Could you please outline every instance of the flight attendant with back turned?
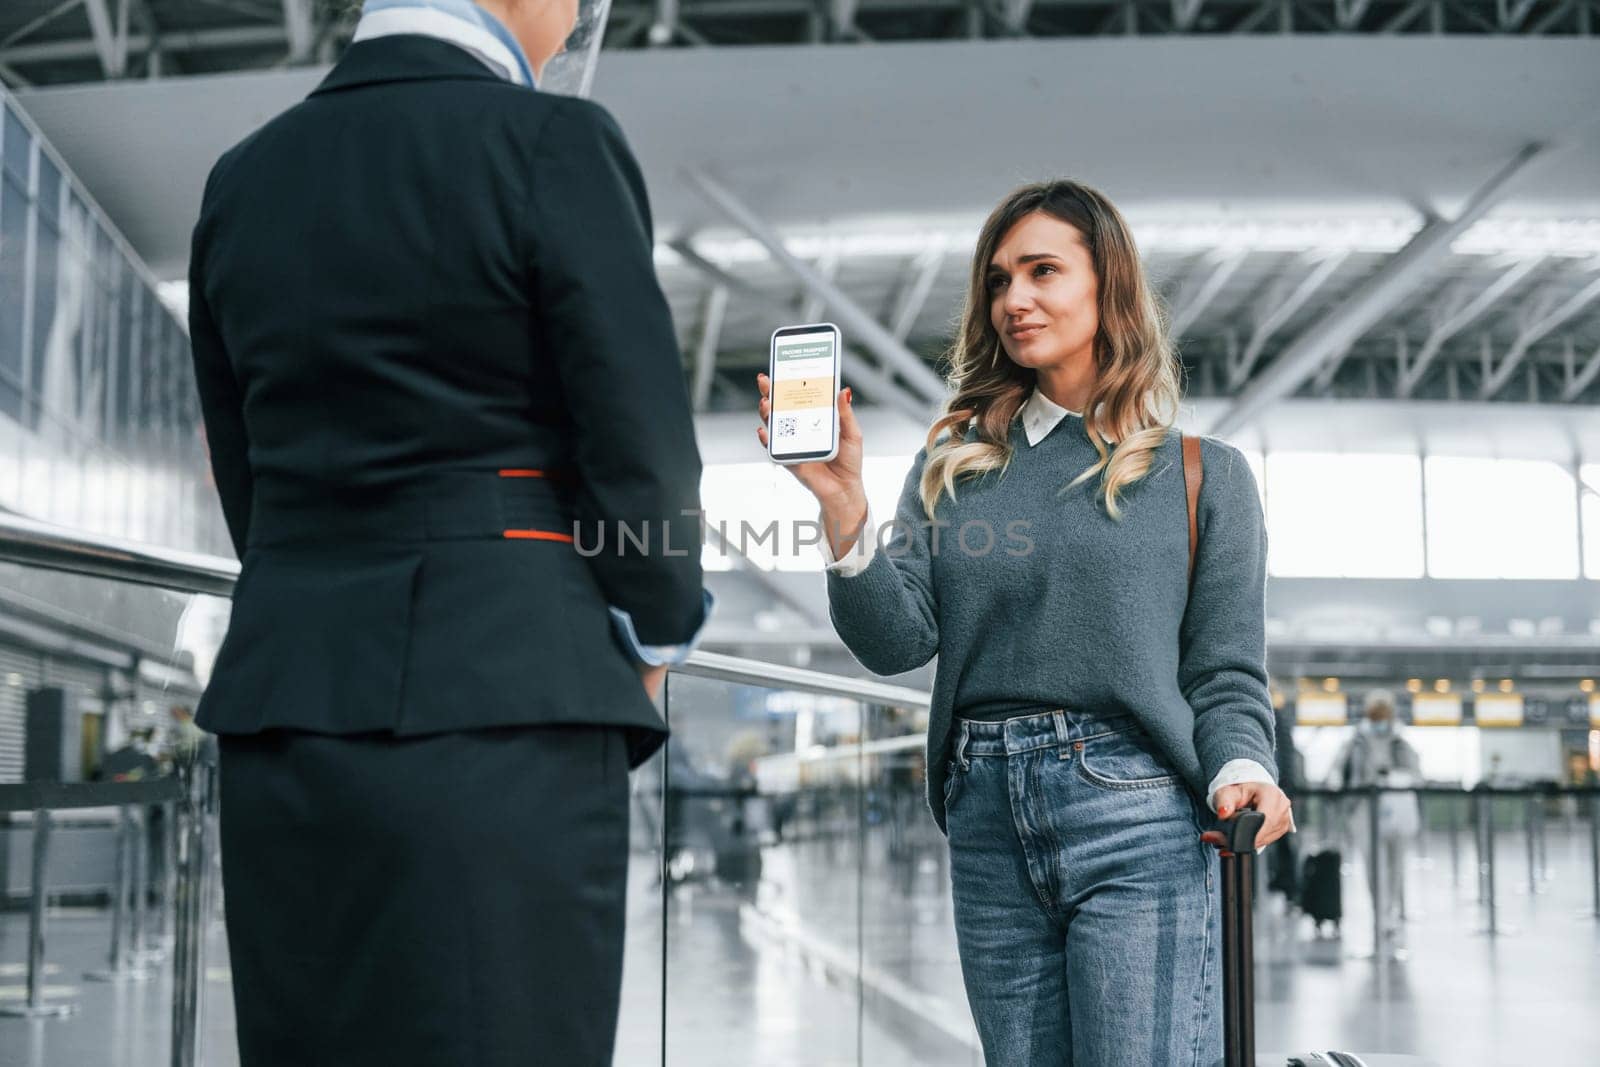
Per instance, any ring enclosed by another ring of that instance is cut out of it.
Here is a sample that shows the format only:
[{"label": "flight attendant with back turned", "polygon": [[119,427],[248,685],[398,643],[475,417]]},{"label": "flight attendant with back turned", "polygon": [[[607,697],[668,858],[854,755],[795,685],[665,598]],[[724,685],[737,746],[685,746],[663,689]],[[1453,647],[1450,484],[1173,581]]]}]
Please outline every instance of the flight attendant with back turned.
[{"label": "flight attendant with back turned", "polygon": [[255,1065],[592,1066],[611,1062],[620,989],[627,857],[628,772],[663,744],[667,730],[652,701],[667,665],[688,655],[712,609],[699,556],[699,458],[678,346],[652,263],[651,223],[641,173],[613,119],[596,104],[537,91],[534,79],[574,26],[575,0],[368,0],[353,43],[317,90],[221,156],[210,175],[192,245],[190,320],[197,380],[217,488],[243,571],[199,723],[219,736],[224,883],[241,1063]]}]

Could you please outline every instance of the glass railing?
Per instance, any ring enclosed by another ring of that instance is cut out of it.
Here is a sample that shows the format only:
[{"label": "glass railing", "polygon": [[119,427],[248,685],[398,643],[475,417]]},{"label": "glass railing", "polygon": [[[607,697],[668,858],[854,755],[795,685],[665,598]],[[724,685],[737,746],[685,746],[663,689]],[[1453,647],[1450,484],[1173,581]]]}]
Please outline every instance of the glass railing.
[{"label": "glass railing", "polygon": [[[618,1062],[729,1065],[761,1062],[961,1065],[982,1063],[965,1003],[953,932],[945,848],[924,804],[923,757],[928,693],[717,655],[698,655],[668,679],[666,701],[673,741],[638,775],[635,813],[641,844],[660,852],[630,920],[643,916],[634,944],[646,955],[661,953],[660,992],[629,982]],[[638,1019],[661,1018],[660,1035],[644,1035]]]},{"label": "glass railing", "polygon": [[[671,742],[632,776],[632,854],[619,1063],[758,1063],[778,1048],[805,1062],[980,1063],[966,1015],[952,937],[941,839],[924,809],[921,756],[928,701],[926,692],[702,652],[670,674],[662,702],[674,732]],[[130,737],[152,732],[157,763],[144,784],[19,781],[42,770],[21,759],[0,795],[10,852],[38,846],[42,860],[9,892],[31,910],[13,909],[6,931],[30,946],[24,997],[31,1014],[66,1016],[48,1027],[0,1033],[32,1062],[235,1064],[212,761],[166,759],[164,737],[193,741],[183,726],[224,631],[236,562],[119,541],[0,513],[0,615],[33,606],[62,636],[59,649],[17,647],[13,697],[66,688],[85,737],[66,767],[51,762],[42,772],[71,780],[107,753],[127,754]],[[82,1048],[108,1048],[111,1027],[128,1027],[127,1006],[87,977],[94,970],[108,989],[134,988],[168,1007],[136,1025],[139,1047],[80,1055]],[[46,903],[104,903],[99,925],[47,921]],[[173,814],[154,817],[156,840],[143,829],[157,784]],[[13,728],[7,747],[26,748],[23,729]],[[102,632],[71,634],[96,619]]]},{"label": "glass railing", "polygon": [[[632,848],[618,1064],[741,1065],[760,1062],[973,1065],[983,1062],[963,991],[952,921],[946,844],[925,809],[922,755],[929,695],[918,690],[702,652],[669,674],[663,700],[673,740],[632,777]],[[186,720],[226,625],[234,562],[110,541],[0,514],[0,756],[0,874],[10,907],[0,913],[0,945],[9,945],[16,990],[0,1007],[76,1010],[32,1024],[0,1019],[0,1063],[233,1065],[236,1060],[212,769]],[[1600,919],[1600,828],[1595,788],[1510,786],[1475,789],[1430,785],[1382,794],[1417,798],[1414,826],[1373,791],[1308,789],[1297,792],[1294,850],[1274,846],[1258,866],[1258,967],[1276,966],[1272,916],[1282,912],[1283,880],[1304,884],[1308,858],[1332,852],[1343,894],[1341,954],[1402,959],[1408,947],[1374,902],[1397,900],[1402,922],[1428,908],[1457,922],[1448,934],[1507,935],[1535,912]],[[1260,1014],[1261,1048],[1314,1045],[1299,1013]],[[70,782],[113,757],[142,767],[143,784]],[[48,723],[50,708],[78,723],[74,736],[24,736],[29,713]]]}]

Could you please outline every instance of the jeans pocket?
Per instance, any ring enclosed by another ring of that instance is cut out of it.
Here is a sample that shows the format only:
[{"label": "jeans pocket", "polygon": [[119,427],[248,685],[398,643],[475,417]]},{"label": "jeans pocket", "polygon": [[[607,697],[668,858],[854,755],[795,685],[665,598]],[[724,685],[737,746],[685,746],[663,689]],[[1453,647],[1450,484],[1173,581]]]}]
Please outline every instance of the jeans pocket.
[{"label": "jeans pocket", "polygon": [[1088,740],[1078,755],[1078,769],[1081,777],[1094,786],[1110,790],[1134,790],[1172,787],[1181,784],[1181,778],[1147,732],[1138,726]]},{"label": "jeans pocket", "polygon": [[943,805],[947,813],[959,794],[963,773],[958,761],[952,759],[947,761],[943,786]]}]

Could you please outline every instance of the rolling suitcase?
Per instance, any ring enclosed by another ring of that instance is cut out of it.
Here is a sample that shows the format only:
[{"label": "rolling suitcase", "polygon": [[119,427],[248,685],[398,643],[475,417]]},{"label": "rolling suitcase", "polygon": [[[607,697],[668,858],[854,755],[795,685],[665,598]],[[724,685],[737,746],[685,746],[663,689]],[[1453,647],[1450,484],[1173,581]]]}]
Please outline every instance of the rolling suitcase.
[{"label": "rolling suitcase", "polygon": [[[1253,965],[1253,932],[1254,842],[1266,817],[1246,807],[1222,823],[1221,841],[1210,841],[1221,849],[1223,1017],[1224,1027],[1224,1057],[1221,1067],[1416,1067],[1437,1067],[1424,1059],[1392,1054],[1363,1055],[1330,1051],[1305,1052],[1282,1059],[1268,1058],[1258,1061],[1255,1052]],[[1337,859],[1332,867],[1337,876]]]},{"label": "rolling suitcase", "polygon": [[1341,870],[1342,856],[1338,850],[1325,850],[1306,857],[1300,886],[1299,907],[1318,924],[1328,921],[1338,924],[1342,919]]}]

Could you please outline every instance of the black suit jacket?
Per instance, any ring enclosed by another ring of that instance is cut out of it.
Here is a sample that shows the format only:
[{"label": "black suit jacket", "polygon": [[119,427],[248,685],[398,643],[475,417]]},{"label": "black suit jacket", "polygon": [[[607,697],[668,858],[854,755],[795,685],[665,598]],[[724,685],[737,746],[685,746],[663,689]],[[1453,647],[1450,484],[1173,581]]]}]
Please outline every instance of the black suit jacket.
[{"label": "black suit jacket", "polygon": [[427,733],[506,724],[598,722],[630,727],[635,765],[659,745],[666,730],[609,624],[608,603],[629,611],[643,643],[684,643],[703,621],[698,508],[701,465],[675,332],[653,269],[651,226],[643,178],[616,124],[599,105],[510,85],[452,44],[410,34],[355,43],[313,94],[228,151],[211,170],[192,246],[190,321],[195,369],[217,490],[242,567],[231,622],[197,720],[214,733],[251,733],[278,726],[330,733]]}]

